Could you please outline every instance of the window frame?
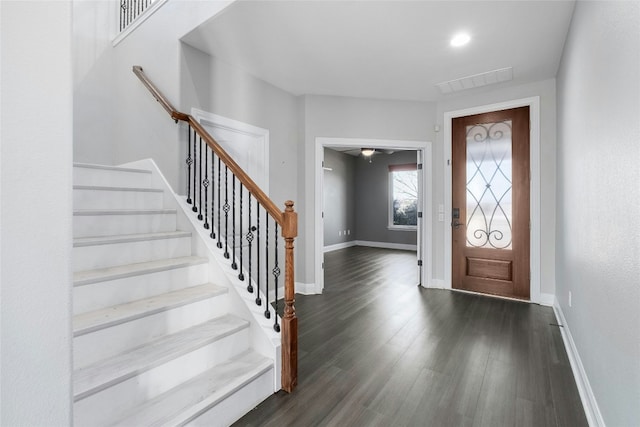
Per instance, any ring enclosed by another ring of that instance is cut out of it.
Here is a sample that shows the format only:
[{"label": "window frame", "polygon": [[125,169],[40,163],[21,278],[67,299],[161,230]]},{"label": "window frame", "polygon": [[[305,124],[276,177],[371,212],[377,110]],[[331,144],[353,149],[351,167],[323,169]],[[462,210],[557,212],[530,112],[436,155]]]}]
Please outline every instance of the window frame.
[{"label": "window frame", "polygon": [[[417,226],[418,216],[416,219],[416,225],[400,225],[394,224],[394,209],[393,204],[394,200],[393,197],[394,195],[393,190],[394,172],[411,171],[417,171],[417,163],[409,163],[405,164],[392,164],[388,166],[388,222],[387,229],[395,231],[417,231],[418,225]],[[418,177],[416,173],[416,184],[418,184]],[[418,203],[420,198],[416,197]]]}]

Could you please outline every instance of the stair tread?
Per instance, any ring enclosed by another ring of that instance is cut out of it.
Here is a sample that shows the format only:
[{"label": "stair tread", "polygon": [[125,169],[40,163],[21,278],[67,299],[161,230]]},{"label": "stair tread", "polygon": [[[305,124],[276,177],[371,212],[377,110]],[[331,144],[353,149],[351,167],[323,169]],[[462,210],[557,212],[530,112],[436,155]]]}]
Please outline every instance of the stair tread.
[{"label": "stair tread", "polygon": [[73,213],[74,216],[90,216],[113,215],[137,215],[160,214],[174,214],[178,211],[175,209],[117,209],[109,210],[101,209],[99,210],[74,210]]},{"label": "stair tread", "polygon": [[149,370],[160,365],[248,327],[250,322],[231,315],[225,315],[171,335],[167,335],[144,345],[115,356],[74,371],[74,401],[77,401]]},{"label": "stair tread", "polygon": [[139,187],[133,187],[111,186],[83,185],[73,185],[73,190],[84,190],[107,191],[116,191],[139,192],[146,192],[163,193],[165,190],[157,188]]},{"label": "stair tread", "polygon": [[75,247],[92,246],[109,244],[156,240],[168,239],[184,237],[191,237],[191,232],[187,231],[168,231],[166,232],[144,233],[107,236],[83,237],[74,238],[73,245]]},{"label": "stair tread", "polygon": [[73,165],[74,167],[83,168],[95,169],[108,170],[137,173],[148,174],[152,174],[152,171],[144,169],[130,168],[129,167],[113,166],[96,164],[84,163],[74,163]]},{"label": "stair tread", "polygon": [[74,286],[100,282],[156,272],[206,263],[210,260],[206,258],[195,256],[181,257],[150,261],[132,264],[75,272],[73,276]]},{"label": "stair tread", "polygon": [[210,283],[169,292],[159,295],[77,315],[73,318],[74,336],[79,336],[158,313],[223,294],[228,292],[228,288]]},{"label": "stair tread", "polygon": [[133,409],[126,414],[124,418],[113,424],[114,427],[176,425],[181,425],[222,400],[270,369],[274,365],[272,360],[250,350],[234,359],[221,364]]}]

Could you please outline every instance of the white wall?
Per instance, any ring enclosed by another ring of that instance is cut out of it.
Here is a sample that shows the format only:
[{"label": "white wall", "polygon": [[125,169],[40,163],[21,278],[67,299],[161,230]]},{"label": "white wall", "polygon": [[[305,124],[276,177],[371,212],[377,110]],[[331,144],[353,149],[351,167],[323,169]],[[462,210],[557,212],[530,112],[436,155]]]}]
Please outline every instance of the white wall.
[{"label": "white wall", "polygon": [[[640,4],[636,2],[577,2],[576,8],[558,76],[558,180],[557,200],[556,295],[577,349],[604,421],[609,426],[640,426],[640,220],[640,82]],[[573,294],[571,307],[568,299],[569,291]]]},{"label": "white wall", "polygon": [[[469,108],[536,96],[540,96],[540,157],[541,249],[541,293],[554,295],[555,290],[555,212],[556,142],[556,97],[555,78],[513,87],[483,88],[470,93],[446,98],[437,104],[437,120],[442,129],[445,113]],[[434,210],[440,204],[444,204],[444,172],[445,162],[443,156],[444,133],[439,131],[434,148]],[[446,218],[444,222],[434,222],[434,277],[444,278],[444,268],[444,252],[436,248],[444,248],[444,228],[449,226],[450,220]],[[437,211],[432,214],[437,218]]]},{"label": "white wall", "polygon": [[1,411],[0,424],[4,426],[71,425],[71,329],[72,141],[72,55],[71,43],[72,7],[69,1],[45,1],[21,2],[1,1],[0,5],[1,77],[0,227],[1,335],[0,343],[1,377],[0,402]]},{"label": "white wall", "polygon": [[[202,1],[192,0],[168,1],[133,32],[114,48],[104,41],[106,37],[111,38],[109,23],[96,18],[108,8],[118,6],[112,0],[84,1],[76,7],[78,14],[74,18],[74,45],[76,49],[74,68],[77,72],[76,79],[74,130],[75,143],[74,154],[76,161],[119,164],[150,157],[154,159],[174,189],[178,189],[184,159],[180,159],[179,126],[174,123],[131,71],[132,65],[140,65],[176,108],[188,112],[191,106],[180,104],[180,37],[198,25],[214,16],[232,2],[228,1]],[[88,53],[95,60],[87,62]],[[104,114],[92,114],[93,109]]]},{"label": "white wall", "polygon": [[73,0],[73,65],[74,87],[74,160],[89,163],[115,164],[115,155],[113,143],[114,137],[114,90],[115,84],[113,68],[112,40],[114,36],[117,19],[117,11],[112,2],[88,0]]},{"label": "white wall", "polygon": [[301,247],[305,257],[303,265],[297,265],[298,270],[297,280],[307,283],[315,283],[315,239],[314,230],[315,200],[315,169],[318,165],[315,152],[316,137],[357,138],[423,141],[433,141],[435,137],[433,130],[436,109],[433,103],[405,101],[395,101],[324,96],[307,95],[301,98],[300,104],[303,125],[305,130],[304,147],[304,162],[301,166],[302,170],[298,177],[299,223],[301,238],[298,239],[298,247]]},{"label": "white wall", "polygon": [[[181,55],[181,103],[186,106],[193,107],[269,130],[269,197],[284,211],[284,201],[292,199],[297,204],[297,155],[298,145],[297,100],[295,96],[248,74],[186,44],[182,44]],[[186,184],[182,186],[184,174],[180,174],[181,184],[178,191],[183,193]],[[181,150],[181,166],[186,158],[186,150]],[[186,140],[185,130],[180,136]]]}]

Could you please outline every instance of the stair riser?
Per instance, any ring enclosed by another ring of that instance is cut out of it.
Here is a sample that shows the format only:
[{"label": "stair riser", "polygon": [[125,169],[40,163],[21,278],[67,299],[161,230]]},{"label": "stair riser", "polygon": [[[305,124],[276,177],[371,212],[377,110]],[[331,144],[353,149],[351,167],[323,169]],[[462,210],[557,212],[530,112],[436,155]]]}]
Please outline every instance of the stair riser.
[{"label": "stair riser", "polygon": [[134,320],[80,336],[74,338],[74,365],[76,369],[86,366],[90,364],[121,353],[149,342],[163,335],[175,333],[224,314],[228,305],[227,295],[219,295],[214,297]]},{"label": "stair riser", "polygon": [[163,205],[163,194],[158,192],[129,191],[77,189],[73,190],[73,208],[76,210],[92,210],[115,209],[160,209]]},{"label": "stair riser", "polygon": [[73,224],[73,237],[79,237],[104,236],[172,231],[176,231],[176,214],[157,214],[116,215],[74,215]]},{"label": "stair riser", "polygon": [[78,401],[74,405],[74,425],[81,426],[99,426],[108,425],[118,420],[124,412],[152,398],[222,362],[230,359],[248,349],[249,335],[249,329],[245,329],[154,368]]},{"label": "stair riser", "polygon": [[196,418],[185,423],[184,426],[199,427],[225,427],[232,424],[260,403],[273,394],[273,370],[271,369],[211,408],[207,409]]},{"label": "stair riser", "polygon": [[151,185],[151,173],[132,172],[128,171],[102,169],[79,167],[74,167],[73,174],[73,185],[97,186],[112,187],[141,188],[149,188]]},{"label": "stair riser", "polygon": [[74,272],[95,269],[110,267],[191,255],[191,237],[185,237],[120,243],[78,247],[74,247],[73,252],[73,256]]},{"label": "stair riser", "polygon": [[208,264],[199,264],[191,266],[107,281],[78,286],[74,286],[74,314],[83,313],[154,296],[167,292],[201,284],[208,282],[208,274],[209,268]]}]

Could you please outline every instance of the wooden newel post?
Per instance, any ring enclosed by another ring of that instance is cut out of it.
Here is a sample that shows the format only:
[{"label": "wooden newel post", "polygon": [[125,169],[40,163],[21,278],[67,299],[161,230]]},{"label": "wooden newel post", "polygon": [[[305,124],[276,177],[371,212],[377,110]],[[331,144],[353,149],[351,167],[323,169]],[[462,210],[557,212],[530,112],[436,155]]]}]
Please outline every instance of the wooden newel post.
[{"label": "wooden newel post", "polygon": [[294,240],[297,235],[297,214],[293,208],[294,202],[289,200],[284,203],[286,207],[283,216],[282,236],[285,240],[285,284],[284,297],[285,301],[284,314],[282,321],[281,337],[282,345],[282,389],[290,393],[294,390],[297,385],[297,364],[298,360],[297,349],[298,330],[297,327],[297,319],[294,306],[295,290],[294,277]]}]

